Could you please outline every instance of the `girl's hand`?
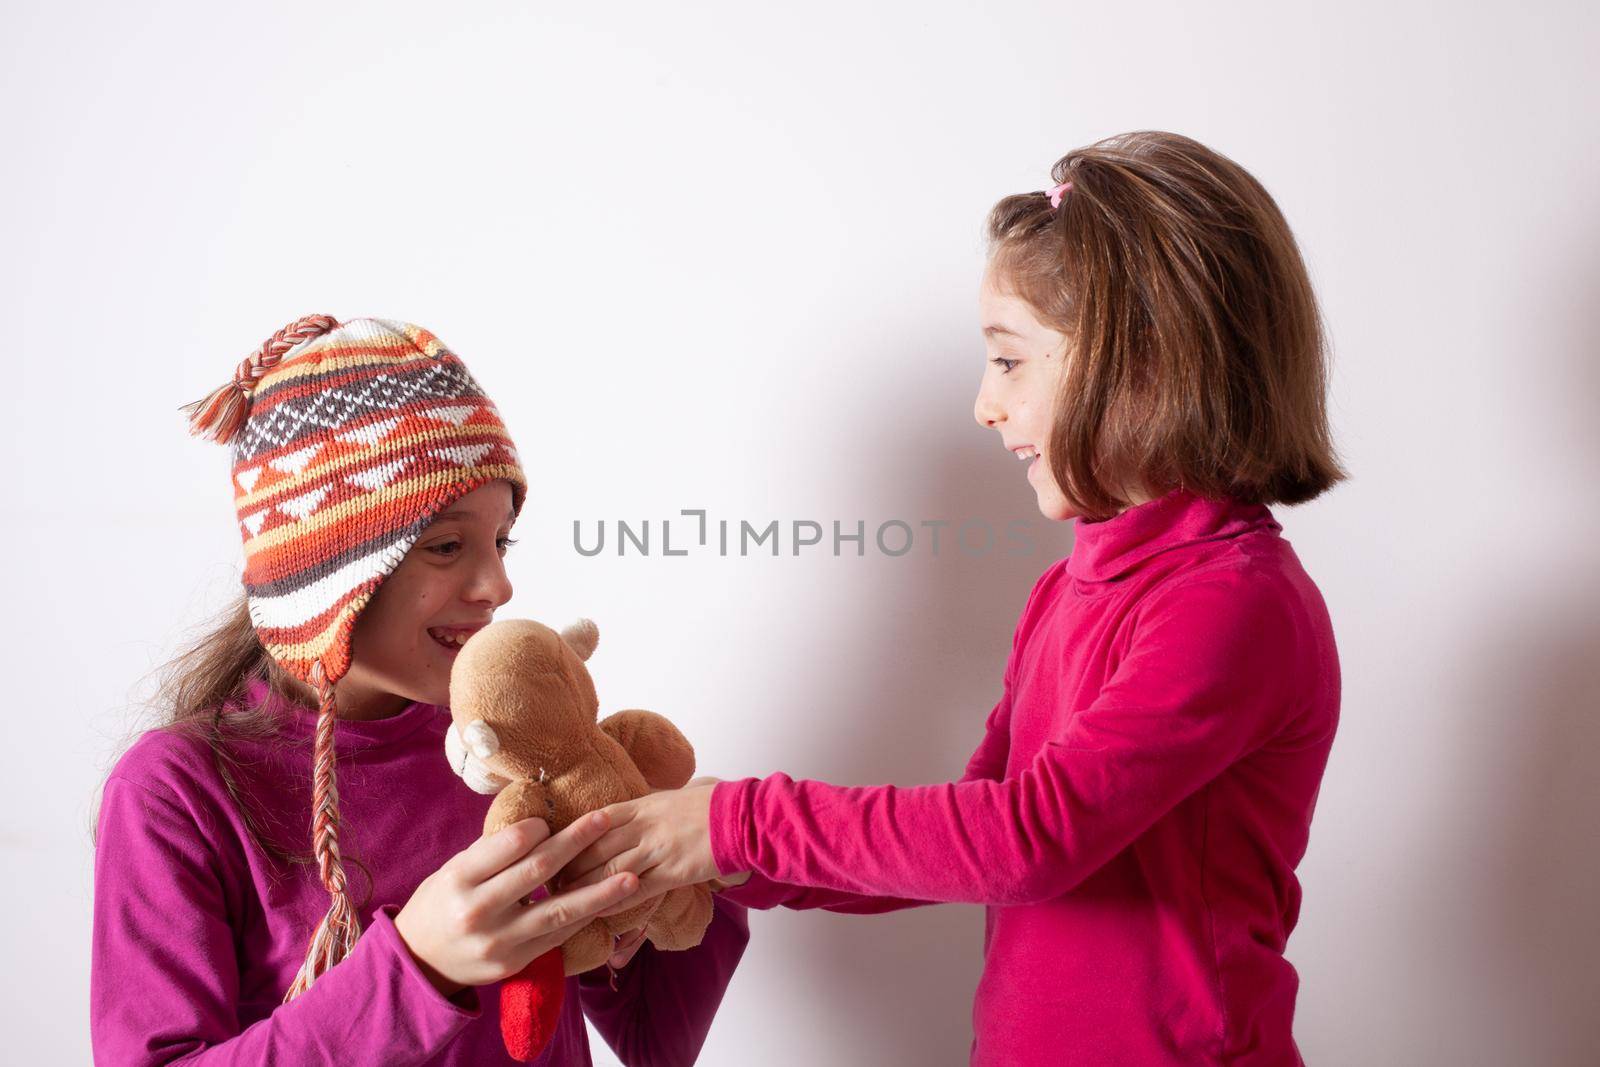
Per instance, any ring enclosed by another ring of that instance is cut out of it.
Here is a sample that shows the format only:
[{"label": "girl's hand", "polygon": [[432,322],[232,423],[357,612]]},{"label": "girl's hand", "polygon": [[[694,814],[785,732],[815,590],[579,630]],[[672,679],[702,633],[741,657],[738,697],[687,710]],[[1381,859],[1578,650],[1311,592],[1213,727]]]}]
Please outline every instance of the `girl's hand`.
[{"label": "girl's hand", "polygon": [[679,790],[665,790],[600,809],[610,820],[610,830],[575,856],[563,869],[560,883],[566,891],[584,891],[631,872],[639,877],[637,890],[622,902],[606,909],[611,912],[621,911],[679,887],[709,881],[719,875],[712,856],[709,834],[709,810],[712,791],[718,779],[700,777]]},{"label": "girl's hand", "polygon": [[635,893],[640,885],[632,873],[595,879],[583,887],[528,904],[523,900],[554,876],[582,850],[600,838],[610,824],[605,812],[594,812],[552,837],[545,822],[537,817],[519,821],[461,851],[422,882],[395,919],[395,927],[428,978],[447,997],[468,986],[489,984],[519,973],[531,961],[563,943],[574,931],[603,911]]},{"label": "girl's hand", "polygon": [[620,969],[628,963],[642,946],[646,937],[646,930],[643,926],[632,932],[618,936],[614,945],[612,954],[609,959],[609,965],[614,969]]}]

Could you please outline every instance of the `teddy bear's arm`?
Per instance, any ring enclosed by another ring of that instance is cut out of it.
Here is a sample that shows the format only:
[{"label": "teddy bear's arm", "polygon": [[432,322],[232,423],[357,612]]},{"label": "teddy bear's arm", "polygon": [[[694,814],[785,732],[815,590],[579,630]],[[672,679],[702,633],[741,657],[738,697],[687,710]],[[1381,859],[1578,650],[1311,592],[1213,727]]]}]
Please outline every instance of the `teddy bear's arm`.
[{"label": "teddy bear's arm", "polygon": [[674,789],[682,787],[693,777],[695,766],[694,752],[686,737],[666,718],[653,712],[641,710],[624,710],[609,716],[598,724],[600,729],[615,740],[629,756],[652,789]]}]

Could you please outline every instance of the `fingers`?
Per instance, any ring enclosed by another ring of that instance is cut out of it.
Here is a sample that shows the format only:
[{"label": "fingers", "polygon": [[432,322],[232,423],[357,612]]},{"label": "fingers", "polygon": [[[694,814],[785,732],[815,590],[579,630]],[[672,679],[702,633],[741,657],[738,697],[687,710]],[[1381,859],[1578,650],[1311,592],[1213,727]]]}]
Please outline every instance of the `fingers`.
[{"label": "fingers", "polygon": [[618,914],[685,885],[693,884],[671,877],[658,865],[649,868],[638,877],[637,889],[633,895],[621,901],[601,914],[606,915]]},{"label": "fingers", "polygon": [[583,849],[561,872],[561,884],[565,887],[594,884],[603,878],[629,868],[611,861],[637,846],[640,832],[636,826],[628,825],[617,827],[613,823],[613,828],[596,842]]},{"label": "fingers", "polygon": [[527,907],[507,928],[517,941],[529,941],[554,935],[564,935],[591,920],[604,909],[632,895],[638,888],[638,878],[631,874],[623,874],[586,888],[554,895]]},{"label": "fingers", "polygon": [[[619,873],[628,872],[643,875],[650,858],[642,846],[635,845],[603,861],[600,865],[575,876],[572,872],[580,868],[577,860],[563,873],[562,887],[566,889],[580,888],[597,883],[603,879]],[[619,836],[616,831],[601,840],[600,845],[605,845],[613,837]]]},{"label": "fingers", "polygon": [[509,825],[494,834],[481,838],[454,858],[458,873],[468,886],[475,886],[486,881],[548,839],[550,830],[542,818],[533,817]]},{"label": "fingers", "polygon": [[549,881],[581,851],[605,833],[610,820],[603,810],[584,816],[522,856],[516,858],[497,874],[483,882],[480,888],[484,902],[489,908],[508,907],[521,900],[538,887]]},{"label": "fingers", "polygon": [[631,910],[686,884],[665,876],[660,867],[653,867],[639,875],[636,891],[629,897],[622,900],[599,914],[603,916],[610,916]]},{"label": "fingers", "polygon": [[645,942],[646,932],[644,926],[636,930],[621,936],[618,940],[609,959],[610,966],[614,968],[621,968],[629,962]]},{"label": "fingers", "polygon": [[642,890],[643,880],[641,879],[635,892],[630,896],[609,907],[599,914],[603,917],[607,917],[628,911],[647,903],[657,894],[646,895]]}]

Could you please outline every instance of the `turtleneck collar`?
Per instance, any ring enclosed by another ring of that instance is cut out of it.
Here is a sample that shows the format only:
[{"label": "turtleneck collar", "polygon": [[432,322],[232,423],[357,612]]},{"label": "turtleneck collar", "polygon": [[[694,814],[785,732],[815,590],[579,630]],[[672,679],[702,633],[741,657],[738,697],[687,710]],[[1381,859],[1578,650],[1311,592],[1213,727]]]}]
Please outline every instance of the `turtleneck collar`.
[{"label": "turtleneck collar", "polygon": [[[395,714],[385,718],[372,720],[355,720],[339,719],[334,731],[335,752],[353,752],[395,743],[410,736],[447,712],[438,706],[412,701]],[[318,713],[316,708],[281,696],[273,692],[265,680],[252,676],[245,681],[245,696],[250,707],[263,708],[276,717],[289,736],[310,738],[314,734]]]},{"label": "turtleneck collar", "polygon": [[1131,571],[1156,554],[1187,545],[1233,537],[1253,530],[1282,530],[1265,505],[1206,498],[1180,487],[1157,499],[1131,507],[1109,519],[1094,521],[1077,518],[1074,525],[1075,544],[1066,564],[1067,573],[1078,580],[1092,582],[1111,581]]}]

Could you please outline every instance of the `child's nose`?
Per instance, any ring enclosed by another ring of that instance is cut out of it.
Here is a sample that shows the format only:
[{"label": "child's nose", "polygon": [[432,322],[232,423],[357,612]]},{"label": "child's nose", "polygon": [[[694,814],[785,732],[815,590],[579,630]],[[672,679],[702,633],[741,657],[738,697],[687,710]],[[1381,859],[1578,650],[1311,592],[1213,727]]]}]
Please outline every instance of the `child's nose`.
[{"label": "child's nose", "polygon": [[475,575],[465,594],[465,598],[471,601],[489,603],[494,608],[498,608],[510,600],[513,592],[510,580],[501,560],[496,558],[488,562]]},{"label": "child's nose", "polygon": [[980,390],[974,405],[974,418],[981,427],[995,429],[998,423],[1004,421],[1004,413],[1000,409],[984,391]]}]

